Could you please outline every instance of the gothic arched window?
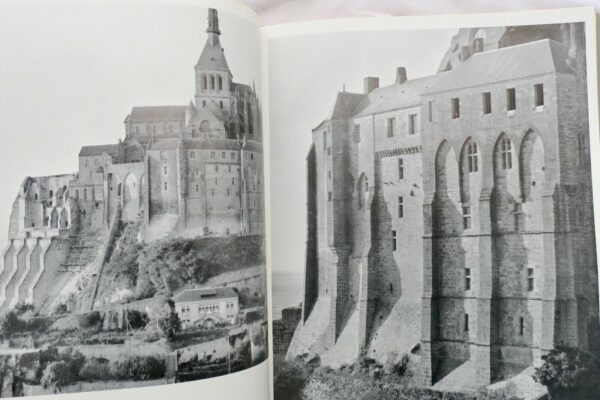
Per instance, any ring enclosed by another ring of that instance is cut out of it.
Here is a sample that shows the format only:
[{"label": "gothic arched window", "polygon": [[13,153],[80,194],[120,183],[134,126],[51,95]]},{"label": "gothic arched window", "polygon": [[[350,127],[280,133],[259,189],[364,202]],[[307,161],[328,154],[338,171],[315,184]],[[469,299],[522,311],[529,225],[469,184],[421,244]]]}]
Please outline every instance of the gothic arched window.
[{"label": "gothic arched window", "polygon": [[210,89],[213,90],[215,89],[215,78],[212,74],[210,77]]},{"label": "gothic arched window", "polygon": [[218,76],[218,89],[221,90],[223,89],[223,80],[221,76]]},{"label": "gothic arched window", "polygon": [[208,87],[207,79],[206,75],[202,75],[202,87],[203,89],[207,89]]},{"label": "gothic arched window", "polygon": [[477,144],[473,142],[472,142],[470,143],[469,143],[467,148],[468,166],[468,171],[471,172],[477,172],[478,170],[478,153]]},{"label": "gothic arched window", "polygon": [[502,139],[501,146],[502,168],[505,169],[512,169],[512,156],[511,152],[512,148],[510,140],[510,139],[506,138],[506,137]]}]

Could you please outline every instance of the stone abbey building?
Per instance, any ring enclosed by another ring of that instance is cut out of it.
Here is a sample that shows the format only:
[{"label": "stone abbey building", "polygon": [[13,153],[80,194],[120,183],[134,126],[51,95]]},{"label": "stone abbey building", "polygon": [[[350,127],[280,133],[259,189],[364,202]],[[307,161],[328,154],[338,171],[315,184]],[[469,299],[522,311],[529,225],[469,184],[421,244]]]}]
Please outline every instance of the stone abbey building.
[{"label": "stone abbey building", "polygon": [[308,198],[308,229],[303,317],[288,349],[288,357],[317,353],[325,365],[351,363],[363,354],[384,361],[391,353],[411,353],[421,384],[474,389],[509,377],[540,361],[540,356],[561,342],[586,349],[598,345],[598,293],[591,178],[583,24],[558,25],[467,29],[458,31],[436,74],[408,81],[406,68],[399,67],[393,84],[381,88],[377,77],[364,78],[364,93],[339,92],[331,113],[312,131],[313,143],[307,158]]},{"label": "stone abbey building", "polygon": [[113,144],[82,147],[79,156],[79,169],[77,173],[57,176],[29,177],[24,180],[14,203],[9,226],[9,243],[3,254],[3,267],[0,273],[0,314],[20,303],[33,304],[40,313],[50,313],[57,297],[75,283],[76,273],[89,265],[101,264],[114,230],[120,221],[141,223],[140,240],[154,240],[172,233],[187,236],[209,235],[218,236],[264,234],[262,179],[262,138],[259,102],[253,87],[234,82],[221,43],[217,11],[211,8],[208,13],[207,41],[195,67],[195,100],[187,105],[134,107],[125,120],[125,139]]}]

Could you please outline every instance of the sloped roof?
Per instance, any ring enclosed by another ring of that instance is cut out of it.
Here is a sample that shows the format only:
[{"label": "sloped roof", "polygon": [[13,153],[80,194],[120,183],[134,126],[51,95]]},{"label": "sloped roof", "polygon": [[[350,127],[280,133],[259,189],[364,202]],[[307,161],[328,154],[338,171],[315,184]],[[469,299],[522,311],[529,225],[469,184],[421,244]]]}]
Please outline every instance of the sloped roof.
[{"label": "sloped roof", "polygon": [[159,122],[165,120],[184,120],[185,118],[186,105],[171,105],[167,106],[151,106],[133,107],[131,112],[125,121],[134,123],[145,122]]},{"label": "sloped roof", "polygon": [[186,302],[206,300],[229,298],[237,298],[238,294],[230,287],[216,287],[218,288],[198,289],[191,289],[185,290],[177,295],[175,298],[175,302]]},{"label": "sloped roof", "polygon": [[101,145],[83,146],[79,152],[79,156],[96,156],[101,154],[106,153],[112,156],[117,155],[119,151],[119,144],[108,144],[106,145]]},{"label": "sloped roof", "polygon": [[435,75],[409,80],[401,84],[395,84],[379,88],[372,91],[361,105],[360,110],[356,116],[362,116],[419,105],[420,103],[420,97],[423,91],[435,84],[438,80],[443,79],[446,73],[440,73]]},{"label": "sloped roof", "polygon": [[177,138],[178,139],[162,139],[152,142],[148,150],[172,150],[177,148],[181,142],[181,139]]},{"label": "sloped roof", "polygon": [[451,90],[487,84],[504,80],[515,79],[555,72],[563,72],[570,73],[574,71],[567,65],[568,53],[562,44],[548,39],[512,46],[475,54],[454,69],[446,73],[445,77],[424,92],[431,93]]},{"label": "sloped roof", "polygon": [[356,109],[367,96],[367,95],[360,93],[342,92],[338,92],[338,94],[333,108],[327,118],[328,120],[343,119],[351,118],[354,114]]},{"label": "sloped roof", "polygon": [[196,67],[200,67],[207,70],[220,70],[229,71],[229,67],[224,54],[224,50],[221,45],[218,37],[212,38],[214,39],[209,38],[206,43],[204,48],[197,62]]}]

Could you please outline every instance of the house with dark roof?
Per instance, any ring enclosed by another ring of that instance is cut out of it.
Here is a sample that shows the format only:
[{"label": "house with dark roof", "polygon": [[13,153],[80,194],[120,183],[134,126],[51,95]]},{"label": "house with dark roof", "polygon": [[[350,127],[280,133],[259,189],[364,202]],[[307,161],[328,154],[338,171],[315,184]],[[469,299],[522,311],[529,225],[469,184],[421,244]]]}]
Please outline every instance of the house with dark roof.
[{"label": "house with dark roof", "polygon": [[207,288],[187,289],[182,291],[174,297],[175,309],[184,328],[191,326],[202,326],[209,327],[219,323],[235,324],[239,310],[239,296],[233,288],[229,287],[217,287],[215,288]]}]

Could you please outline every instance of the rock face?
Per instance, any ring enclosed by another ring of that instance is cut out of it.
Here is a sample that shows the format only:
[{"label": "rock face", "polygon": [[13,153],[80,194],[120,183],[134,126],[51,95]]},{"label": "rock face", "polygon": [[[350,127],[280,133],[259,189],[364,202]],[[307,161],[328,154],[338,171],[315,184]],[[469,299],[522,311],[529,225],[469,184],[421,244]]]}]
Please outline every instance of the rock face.
[{"label": "rock face", "polygon": [[259,103],[253,87],[234,82],[220,42],[217,10],[210,10],[206,44],[195,68],[194,103],[182,106],[134,107],[125,120],[125,139],[113,144],[82,147],[79,153],[79,167],[77,173],[42,177],[28,177],[23,181],[13,205],[9,229],[9,243],[2,255],[3,267],[0,271],[0,314],[5,313],[19,303],[33,304],[37,312],[49,315],[91,284],[93,293],[75,304],[78,312],[93,309],[99,278],[121,221],[140,223],[139,240],[153,241],[173,234],[187,236],[229,236],[264,235],[262,140]]},{"label": "rock face", "polygon": [[337,366],[367,355],[383,362],[391,352],[408,353],[418,344],[421,366],[418,378],[423,385],[437,384],[454,389],[467,376],[474,388],[513,376],[539,361],[542,354],[561,342],[587,349],[595,344],[598,321],[597,263],[595,255],[583,24],[566,24],[540,27],[465,29],[458,33],[437,74],[407,81],[405,68],[399,68],[396,83],[380,88],[378,78],[365,77],[365,93],[339,92],[331,114],[312,132],[314,142],[307,158],[307,251],[303,316],[290,344],[288,356],[319,354],[324,365]]}]

